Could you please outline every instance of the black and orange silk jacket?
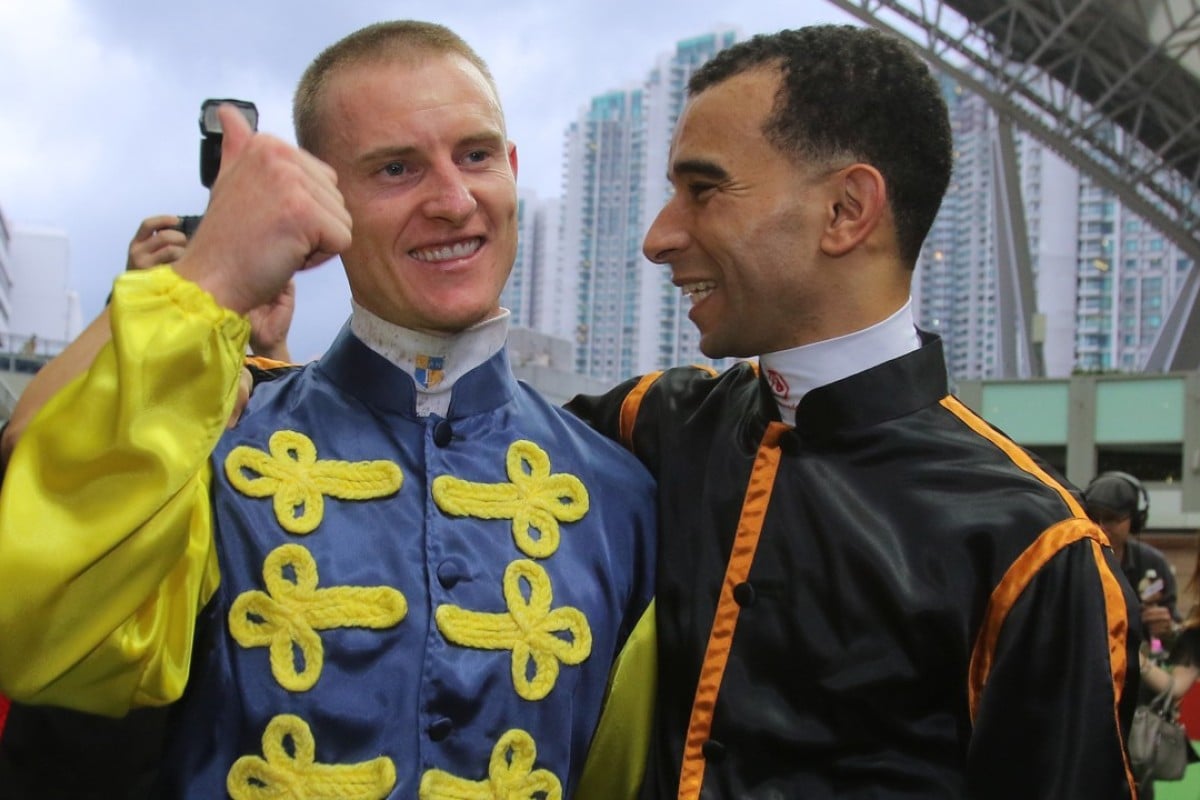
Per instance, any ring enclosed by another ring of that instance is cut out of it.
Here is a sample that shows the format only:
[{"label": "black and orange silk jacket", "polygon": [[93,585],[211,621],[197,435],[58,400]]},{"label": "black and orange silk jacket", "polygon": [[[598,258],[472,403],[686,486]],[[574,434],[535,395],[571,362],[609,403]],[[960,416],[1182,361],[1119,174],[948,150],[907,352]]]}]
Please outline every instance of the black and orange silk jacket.
[{"label": "black and orange silk jacket", "polygon": [[1129,630],[1132,598],[1103,532],[1087,519],[1072,491],[1020,448],[948,394],[941,341],[925,334],[922,349],[806,394],[795,427],[781,423],[772,395],[751,364],[739,365],[717,376],[699,369],[679,368],[629,381],[601,397],[578,397],[569,406],[604,432],[627,443],[659,479],[660,547],[657,580],[659,671],[656,725],[643,793],[645,798],[891,798],[1102,799],[1134,797],[1124,742],[1136,694],[1137,635]]}]

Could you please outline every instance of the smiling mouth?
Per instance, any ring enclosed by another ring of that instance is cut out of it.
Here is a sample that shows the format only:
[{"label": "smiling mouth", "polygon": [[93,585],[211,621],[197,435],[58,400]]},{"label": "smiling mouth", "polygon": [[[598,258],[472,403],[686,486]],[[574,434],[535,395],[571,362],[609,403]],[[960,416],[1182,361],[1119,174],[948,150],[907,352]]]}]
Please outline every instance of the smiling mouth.
[{"label": "smiling mouth", "polygon": [[483,243],[483,237],[475,237],[450,245],[444,245],[436,247],[410,250],[409,255],[416,260],[428,263],[435,263],[462,259],[468,257],[478,251]]},{"label": "smiling mouth", "polygon": [[716,287],[715,281],[698,281],[700,282],[687,283],[680,286],[683,295],[691,300],[693,306],[708,296]]}]

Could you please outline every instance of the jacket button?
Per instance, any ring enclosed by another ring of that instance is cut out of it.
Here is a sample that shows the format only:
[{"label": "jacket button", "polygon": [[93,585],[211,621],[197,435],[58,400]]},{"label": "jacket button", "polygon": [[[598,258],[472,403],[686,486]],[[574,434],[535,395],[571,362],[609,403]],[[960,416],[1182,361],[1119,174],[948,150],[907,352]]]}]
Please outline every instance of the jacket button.
[{"label": "jacket button", "polygon": [[446,420],[441,420],[434,425],[432,437],[434,443],[438,448],[443,448],[450,444],[453,437],[453,431],[450,423]]},{"label": "jacket button", "polygon": [[743,582],[736,585],[733,590],[733,597],[740,607],[747,608],[753,606],[756,600],[756,593],[753,585],[749,582]]},{"label": "jacket button", "polygon": [[726,749],[724,745],[718,741],[711,739],[705,742],[702,746],[702,753],[706,760],[713,763],[718,763],[724,760],[726,753]]},{"label": "jacket button", "polygon": [[430,739],[435,742],[440,742],[447,738],[453,730],[453,721],[447,718],[441,718],[432,723],[428,729],[428,734]]},{"label": "jacket button", "polygon": [[437,579],[442,588],[448,590],[455,586],[466,577],[468,571],[464,562],[457,558],[451,557],[441,562],[437,565],[436,572]]}]

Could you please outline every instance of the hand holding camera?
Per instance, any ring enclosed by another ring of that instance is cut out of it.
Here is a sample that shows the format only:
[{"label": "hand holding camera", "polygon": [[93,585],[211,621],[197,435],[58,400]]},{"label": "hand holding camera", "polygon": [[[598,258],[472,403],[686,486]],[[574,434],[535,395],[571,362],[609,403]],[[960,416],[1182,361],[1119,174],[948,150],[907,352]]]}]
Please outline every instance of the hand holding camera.
[{"label": "hand holding camera", "polygon": [[178,229],[179,218],[172,215],[157,215],[143,219],[129,245],[126,270],[146,269],[160,265],[173,263],[181,257],[187,244],[187,236]]},{"label": "hand holding camera", "polygon": [[[240,112],[253,131],[257,131],[258,123],[258,110],[253,102],[230,98],[224,99],[210,99],[202,102],[199,123],[201,135],[199,168],[201,185],[210,190],[219,172],[224,131],[217,111],[223,105],[231,105]],[[177,223],[171,224],[174,229],[183,233],[190,240],[204,215],[179,215]]]}]

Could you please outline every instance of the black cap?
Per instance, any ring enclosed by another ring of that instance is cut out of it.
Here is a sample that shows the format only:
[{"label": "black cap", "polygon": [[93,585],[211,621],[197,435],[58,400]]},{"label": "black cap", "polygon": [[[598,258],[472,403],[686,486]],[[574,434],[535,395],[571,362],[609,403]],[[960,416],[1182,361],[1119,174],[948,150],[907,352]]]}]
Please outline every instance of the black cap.
[{"label": "black cap", "polygon": [[1087,509],[1100,508],[1132,516],[1139,506],[1138,490],[1128,480],[1116,475],[1100,475],[1084,491],[1083,496]]}]

